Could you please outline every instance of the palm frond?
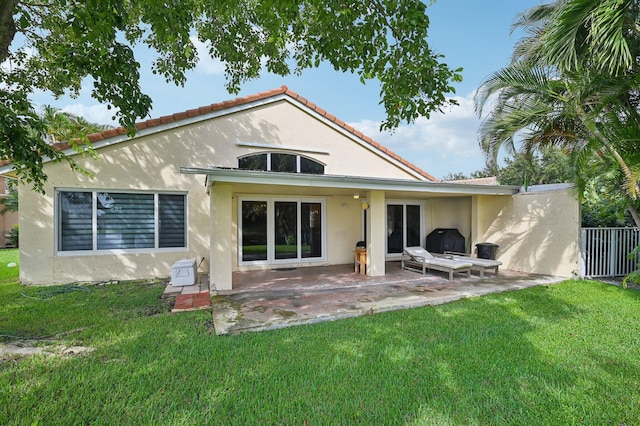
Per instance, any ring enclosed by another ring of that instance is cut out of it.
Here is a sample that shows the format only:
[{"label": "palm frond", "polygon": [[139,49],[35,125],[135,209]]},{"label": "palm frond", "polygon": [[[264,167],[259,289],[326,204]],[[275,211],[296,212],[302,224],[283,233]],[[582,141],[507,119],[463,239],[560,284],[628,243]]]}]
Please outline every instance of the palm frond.
[{"label": "palm frond", "polygon": [[616,76],[632,67],[635,59],[632,54],[626,37],[629,20],[627,12],[635,2],[629,0],[625,1],[609,0],[598,2],[590,17],[590,30],[588,42],[594,59],[594,65],[599,69],[607,72],[612,75]]},{"label": "palm frond", "polygon": [[543,36],[541,42],[544,47],[544,53],[547,63],[552,63],[558,66],[562,71],[576,69],[579,65],[578,53],[585,47],[584,41],[586,37],[586,23],[596,2],[592,0],[572,0],[561,3],[553,17],[546,26],[547,30]]}]

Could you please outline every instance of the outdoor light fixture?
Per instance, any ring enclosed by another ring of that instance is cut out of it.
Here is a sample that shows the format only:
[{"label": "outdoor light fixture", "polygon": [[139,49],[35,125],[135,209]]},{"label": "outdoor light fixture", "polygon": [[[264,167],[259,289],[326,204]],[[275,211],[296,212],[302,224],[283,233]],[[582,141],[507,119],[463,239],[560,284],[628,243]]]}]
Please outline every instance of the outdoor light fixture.
[{"label": "outdoor light fixture", "polygon": [[354,199],[358,199],[360,198],[360,194],[358,193],[354,193],[353,196]]}]

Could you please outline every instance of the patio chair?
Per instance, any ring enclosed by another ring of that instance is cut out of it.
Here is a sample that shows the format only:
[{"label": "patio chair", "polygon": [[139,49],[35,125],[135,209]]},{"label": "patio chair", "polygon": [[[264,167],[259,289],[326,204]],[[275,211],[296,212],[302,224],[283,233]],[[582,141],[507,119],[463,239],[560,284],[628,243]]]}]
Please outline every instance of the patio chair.
[{"label": "patio chair", "polygon": [[411,270],[425,274],[427,270],[435,270],[448,273],[449,280],[453,280],[453,273],[466,273],[467,277],[471,277],[471,267],[473,266],[470,262],[457,260],[448,258],[435,257],[422,247],[417,246],[415,247],[405,247],[401,260],[401,265],[402,269]]}]

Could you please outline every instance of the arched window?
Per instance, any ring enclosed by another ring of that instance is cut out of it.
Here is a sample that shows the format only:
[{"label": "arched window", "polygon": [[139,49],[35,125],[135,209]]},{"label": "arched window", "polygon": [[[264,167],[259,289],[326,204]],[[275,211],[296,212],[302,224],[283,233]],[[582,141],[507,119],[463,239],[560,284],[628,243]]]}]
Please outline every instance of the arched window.
[{"label": "arched window", "polygon": [[295,154],[270,152],[264,153],[253,154],[238,158],[238,168],[244,170],[256,170],[295,173],[316,174],[324,174],[324,165],[312,159]]}]

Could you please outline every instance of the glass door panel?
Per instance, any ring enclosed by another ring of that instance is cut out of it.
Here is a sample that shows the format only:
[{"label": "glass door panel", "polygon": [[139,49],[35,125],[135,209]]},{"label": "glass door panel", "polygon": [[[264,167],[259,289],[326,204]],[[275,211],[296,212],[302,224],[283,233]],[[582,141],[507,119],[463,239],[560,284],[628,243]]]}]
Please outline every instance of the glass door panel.
[{"label": "glass door panel", "polygon": [[388,237],[387,246],[387,252],[396,254],[398,253],[402,253],[403,249],[403,241],[404,225],[403,217],[404,205],[387,205],[387,233]]},{"label": "glass door panel", "polygon": [[301,254],[302,258],[307,258],[322,257],[322,228],[321,205],[320,203],[309,203],[303,202],[301,205],[301,235],[302,241]]},{"label": "glass door panel", "polygon": [[421,210],[419,205],[406,205],[406,246],[409,247],[418,246],[422,246],[421,241],[420,235],[421,227],[421,219],[420,210]]},{"label": "glass door panel", "polygon": [[298,257],[297,214],[297,202],[274,202],[274,219],[275,241],[275,259],[294,259]]},{"label": "glass door panel", "polygon": [[256,261],[267,260],[267,201],[242,201],[242,261]]}]

